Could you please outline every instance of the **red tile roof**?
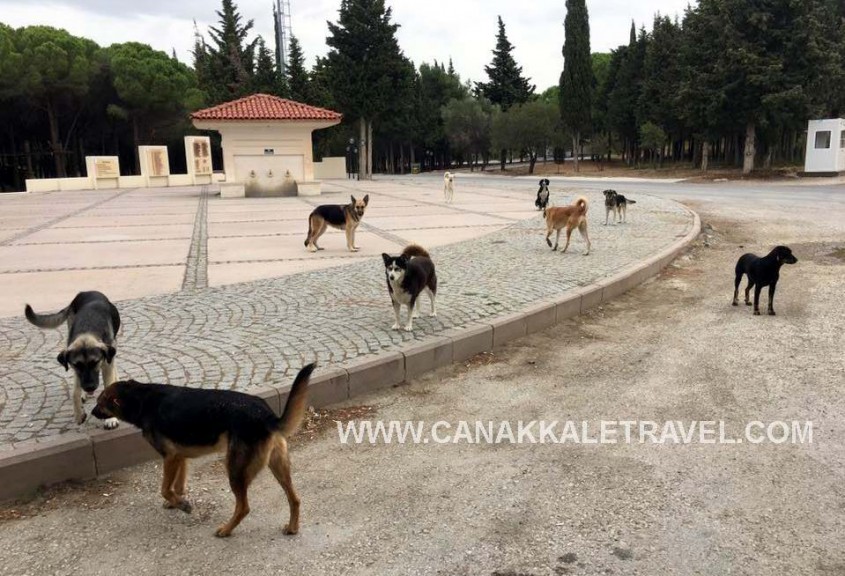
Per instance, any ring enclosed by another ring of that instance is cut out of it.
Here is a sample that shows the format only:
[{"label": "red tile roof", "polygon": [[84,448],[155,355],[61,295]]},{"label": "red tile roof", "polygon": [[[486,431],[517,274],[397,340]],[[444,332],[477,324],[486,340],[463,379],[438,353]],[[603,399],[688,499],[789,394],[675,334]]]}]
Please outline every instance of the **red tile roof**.
[{"label": "red tile roof", "polygon": [[342,114],[329,110],[266,94],[255,94],[250,96],[191,113],[191,118],[195,120],[336,120],[341,120]]}]

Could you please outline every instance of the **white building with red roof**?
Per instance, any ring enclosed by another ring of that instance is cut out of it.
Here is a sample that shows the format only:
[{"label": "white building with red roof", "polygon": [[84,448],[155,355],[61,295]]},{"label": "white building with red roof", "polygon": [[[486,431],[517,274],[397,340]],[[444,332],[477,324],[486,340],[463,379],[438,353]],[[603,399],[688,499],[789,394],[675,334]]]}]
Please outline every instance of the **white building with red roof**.
[{"label": "white building with red roof", "polygon": [[320,193],[320,183],[315,180],[312,147],[312,131],[339,124],[343,118],[340,113],[265,94],[257,94],[194,112],[191,116],[194,126],[199,129],[217,131],[221,134],[224,164],[225,180],[220,186],[223,197],[258,196],[316,195]]}]

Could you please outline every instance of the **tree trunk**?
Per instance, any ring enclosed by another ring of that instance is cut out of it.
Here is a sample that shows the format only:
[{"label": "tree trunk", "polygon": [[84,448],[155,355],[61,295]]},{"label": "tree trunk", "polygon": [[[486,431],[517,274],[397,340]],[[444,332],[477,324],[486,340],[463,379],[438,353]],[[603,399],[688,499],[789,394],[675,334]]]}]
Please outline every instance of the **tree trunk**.
[{"label": "tree trunk", "polygon": [[708,170],[710,151],[710,144],[709,140],[703,139],[701,146],[701,169],[704,173]]},{"label": "tree trunk", "polygon": [[359,121],[358,159],[358,181],[366,179],[366,149],[365,151],[367,131],[366,130],[366,120],[362,117]]},{"label": "tree trunk", "polygon": [[500,165],[501,171],[505,171],[505,166],[506,162],[507,152],[504,148],[500,152]]},{"label": "tree trunk", "polygon": [[367,168],[367,173],[366,180],[372,180],[373,168],[372,160],[373,150],[373,131],[372,120],[367,122]]},{"label": "tree trunk", "polygon": [[529,174],[534,174],[534,170],[537,158],[537,157],[536,153],[529,153]]},{"label": "tree trunk", "polygon": [[134,174],[140,174],[140,165],[139,138],[139,127],[137,117],[134,113],[133,115],[133,133],[134,155]]},{"label": "tree trunk", "polygon": [[575,173],[580,172],[579,159],[579,152],[578,143],[580,139],[580,135],[578,131],[575,131],[572,138],[573,146],[573,154]]},{"label": "tree trunk", "polygon": [[48,101],[46,106],[47,112],[51,139],[51,143],[56,171],[56,178],[62,178],[66,177],[64,162],[64,156],[59,131],[58,120],[53,102]]},{"label": "tree trunk", "polygon": [[756,130],[753,122],[747,123],[746,131],[743,167],[742,174],[750,174],[754,169],[754,164],[756,152]]},{"label": "tree trunk", "polygon": [[32,159],[31,145],[29,140],[24,140],[24,152],[26,161],[26,165],[27,169],[26,176],[28,178],[34,178],[34,172],[33,168]]}]

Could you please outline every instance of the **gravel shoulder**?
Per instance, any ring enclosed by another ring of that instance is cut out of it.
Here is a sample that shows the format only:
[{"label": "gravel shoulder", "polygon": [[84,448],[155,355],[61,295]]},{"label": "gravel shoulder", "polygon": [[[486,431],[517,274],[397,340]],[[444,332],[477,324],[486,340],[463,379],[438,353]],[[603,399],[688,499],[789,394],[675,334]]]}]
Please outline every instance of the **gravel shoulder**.
[{"label": "gravel shoulder", "polygon": [[[288,513],[282,492],[270,474],[261,474],[250,493],[252,512],[229,540],[214,539],[213,529],[230,514],[233,503],[220,461],[207,458],[193,466],[188,488],[195,508],[191,516],[160,507],[160,465],[152,463],[125,470],[99,481],[54,489],[30,503],[0,509],[0,574],[465,574],[470,575],[653,574],[845,574],[843,535],[845,421],[842,283],[845,261],[841,212],[798,201],[768,203],[705,201],[688,203],[701,214],[705,232],[693,248],[662,275],[601,308],[464,364],[446,368],[402,387],[365,398],[323,417],[292,443],[294,481],[303,501],[302,532],[294,538],[280,534]],[[646,444],[588,445],[341,445],[332,420],[349,418],[425,421],[634,420],[724,420],[735,434],[749,421],[800,420],[814,422],[813,444],[661,445]],[[783,270],[775,303],[778,317],[753,317],[749,309],[731,307],[733,262],[744,251],[764,252],[776,243],[790,244],[800,263]]]}]

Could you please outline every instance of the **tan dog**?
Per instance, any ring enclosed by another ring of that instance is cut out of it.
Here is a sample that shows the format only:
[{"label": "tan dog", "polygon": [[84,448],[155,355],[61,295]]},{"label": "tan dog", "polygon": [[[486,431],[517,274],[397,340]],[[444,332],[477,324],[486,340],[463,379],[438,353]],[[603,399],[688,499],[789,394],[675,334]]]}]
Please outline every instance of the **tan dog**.
[{"label": "tan dog", "polygon": [[571,205],[560,207],[549,207],[544,210],[547,229],[546,240],[547,244],[552,247],[550,237],[553,231],[557,232],[556,239],[552,250],[557,250],[561,229],[566,227],[566,243],[563,250],[565,253],[570,243],[570,237],[573,230],[577,228],[586,242],[587,248],[583,255],[588,255],[591,248],[591,243],[588,235],[586,215],[588,208],[588,202],[586,197],[580,195]]},{"label": "tan dog", "polygon": [[307,237],[304,244],[312,253],[322,249],[317,244],[317,240],[323,235],[329,226],[345,231],[348,249],[352,252],[359,251],[354,242],[355,232],[368,204],[369,196],[365,195],[362,200],[356,200],[355,196],[351,196],[351,202],[346,205],[322,205],[315,208],[309,216],[309,225]]}]

